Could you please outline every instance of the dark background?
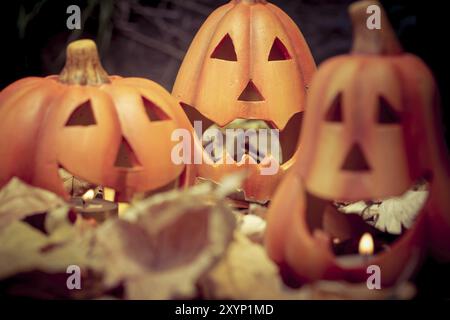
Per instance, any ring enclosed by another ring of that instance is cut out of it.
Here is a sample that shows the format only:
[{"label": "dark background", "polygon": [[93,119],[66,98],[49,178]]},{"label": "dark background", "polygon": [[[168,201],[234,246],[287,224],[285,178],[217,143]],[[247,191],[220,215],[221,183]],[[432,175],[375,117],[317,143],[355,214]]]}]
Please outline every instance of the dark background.
[{"label": "dark background", "polygon": [[[0,90],[12,82],[26,76],[42,76],[58,73],[63,68],[66,44],[76,39],[85,37],[95,39],[99,47],[104,66],[108,73],[149,78],[161,84],[170,91],[183,57],[193,37],[208,15],[217,7],[228,1],[224,0],[88,0],[81,1],[52,0],[36,0],[32,1],[12,1],[7,5],[2,3],[0,36],[2,40],[0,74]],[[429,0],[416,4],[415,1],[387,0],[382,1],[405,49],[421,57],[432,69],[439,83],[443,104],[442,115],[448,117],[448,75],[445,62],[448,55],[447,42],[449,38],[446,25],[446,9],[442,6],[446,1]],[[346,8],[354,0],[271,0],[294,19],[302,31],[318,64],[330,57],[348,52],[351,45],[351,27]],[[66,28],[67,7],[72,4],[78,4],[82,11],[82,30],[71,31]],[[447,143],[450,141],[448,130],[446,130]],[[445,127],[450,127],[444,120]]]}]

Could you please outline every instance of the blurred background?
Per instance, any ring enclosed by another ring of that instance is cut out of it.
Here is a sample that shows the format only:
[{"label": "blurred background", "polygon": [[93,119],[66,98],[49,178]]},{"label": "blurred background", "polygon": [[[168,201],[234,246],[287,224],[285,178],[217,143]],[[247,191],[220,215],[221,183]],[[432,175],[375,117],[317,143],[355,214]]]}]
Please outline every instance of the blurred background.
[{"label": "blurred background", "polygon": [[[97,42],[104,66],[108,73],[149,78],[163,85],[167,90],[171,90],[179,67],[193,37],[207,17],[215,8],[226,3],[226,0],[92,0],[78,1],[56,0],[36,0],[32,1],[16,1],[2,6],[1,17],[2,49],[0,90],[12,82],[26,76],[43,76],[60,72],[64,63],[66,45],[77,38],[92,38]],[[444,106],[448,106],[448,74],[443,66],[447,58],[442,42],[445,32],[445,9],[440,7],[442,2],[431,0],[416,5],[414,1],[387,0],[382,1],[405,49],[421,57],[433,70],[438,80],[443,98]],[[330,57],[348,52],[351,45],[351,27],[346,8],[353,0],[271,0],[282,9],[298,24],[310,47],[317,64]],[[77,4],[81,9],[81,30],[67,30],[66,21],[69,16],[66,12],[68,5]],[[445,107],[442,109],[444,117],[450,115]],[[450,141],[447,130],[447,142]]]}]

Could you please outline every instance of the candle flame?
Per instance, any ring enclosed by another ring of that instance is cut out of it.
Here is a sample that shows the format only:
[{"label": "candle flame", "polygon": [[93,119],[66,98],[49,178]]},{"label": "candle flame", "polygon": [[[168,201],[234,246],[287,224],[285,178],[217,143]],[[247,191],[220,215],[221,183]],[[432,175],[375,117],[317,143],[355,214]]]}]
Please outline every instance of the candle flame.
[{"label": "candle flame", "polygon": [[82,199],[86,201],[87,200],[89,200],[94,199],[95,195],[95,191],[93,189],[89,189],[89,190],[85,192],[82,196]]},{"label": "candle flame", "polygon": [[362,255],[372,255],[374,252],[374,242],[372,237],[370,233],[364,233],[360,240],[359,245],[359,253]]}]

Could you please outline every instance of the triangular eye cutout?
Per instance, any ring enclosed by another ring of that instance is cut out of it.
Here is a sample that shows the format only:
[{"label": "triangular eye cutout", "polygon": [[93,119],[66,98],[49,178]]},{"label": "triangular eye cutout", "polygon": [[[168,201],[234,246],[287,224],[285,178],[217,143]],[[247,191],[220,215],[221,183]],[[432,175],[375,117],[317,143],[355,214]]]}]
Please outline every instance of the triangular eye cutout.
[{"label": "triangular eye cutout", "polygon": [[211,58],[229,61],[237,61],[237,57],[234,45],[232,40],[229,34],[226,34],[224,37],[217,46],[213,52],[211,56]]},{"label": "triangular eye cutout", "polygon": [[74,110],[67,121],[65,125],[66,126],[85,126],[96,125],[97,123],[93,112],[92,107],[90,100],[87,100],[87,101],[83,103]]},{"label": "triangular eye cutout", "polygon": [[133,150],[128,142],[125,138],[122,138],[121,144],[120,144],[119,148],[114,165],[115,167],[126,168],[132,168],[142,166],[138,159],[137,158]]},{"label": "triangular eye cutout", "polygon": [[287,60],[291,59],[291,57],[287,49],[280,39],[277,36],[274,41],[271,49],[269,54],[268,61],[276,61]]},{"label": "triangular eye cutout", "polygon": [[255,85],[252,80],[250,80],[247,85],[246,87],[241,94],[238,99],[240,101],[257,102],[266,100],[264,98],[258,89]]},{"label": "triangular eye cutout", "polygon": [[387,99],[381,96],[379,98],[379,108],[378,119],[378,123],[385,124],[391,124],[400,123],[400,116],[398,112],[394,109]]},{"label": "triangular eye cutout", "polygon": [[148,100],[144,97],[142,97],[143,102],[145,109],[145,111],[150,121],[153,122],[166,120],[170,120],[170,117],[161,109],[152,102]]},{"label": "triangular eye cutout", "polygon": [[342,116],[342,108],[341,103],[342,97],[342,93],[339,93],[334,99],[331,105],[328,109],[325,119],[326,121],[331,122],[342,122],[343,117]]}]

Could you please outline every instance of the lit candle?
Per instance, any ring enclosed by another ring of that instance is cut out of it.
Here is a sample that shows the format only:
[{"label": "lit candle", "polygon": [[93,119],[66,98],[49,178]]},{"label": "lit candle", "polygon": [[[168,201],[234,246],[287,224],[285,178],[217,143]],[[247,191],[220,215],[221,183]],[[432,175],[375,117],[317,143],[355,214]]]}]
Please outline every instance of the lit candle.
[{"label": "lit candle", "polygon": [[359,242],[358,249],[359,255],[348,255],[340,256],[336,258],[337,263],[342,267],[354,267],[358,266],[362,264],[367,264],[374,252],[374,241],[372,235],[369,233],[364,233],[361,238]]},{"label": "lit candle", "polygon": [[90,189],[84,193],[81,198],[82,198],[83,202],[84,203],[89,200],[90,200],[94,199],[95,195],[95,193],[93,189]]},{"label": "lit candle", "polygon": [[98,222],[102,222],[109,218],[118,216],[118,205],[114,202],[102,199],[95,198],[95,192],[92,188],[78,198],[72,198],[71,202],[73,210],[78,213],[84,218],[87,219],[92,219]]},{"label": "lit candle", "polygon": [[370,233],[364,233],[359,242],[359,254],[365,257],[366,257],[366,261],[374,252],[374,241]]}]

